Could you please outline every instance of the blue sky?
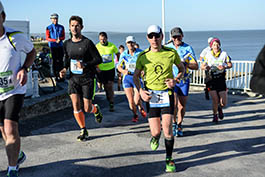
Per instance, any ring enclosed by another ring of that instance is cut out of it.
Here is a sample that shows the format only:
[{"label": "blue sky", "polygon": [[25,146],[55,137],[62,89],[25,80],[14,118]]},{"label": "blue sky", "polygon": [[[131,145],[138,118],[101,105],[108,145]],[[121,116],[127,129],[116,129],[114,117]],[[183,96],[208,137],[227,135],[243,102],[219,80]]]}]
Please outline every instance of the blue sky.
[{"label": "blue sky", "polygon": [[[59,14],[59,23],[64,25],[68,31],[68,21],[71,15],[78,15],[82,17],[84,22],[84,31],[106,31],[129,32],[145,32],[148,26],[152,24],[156,24],[161,25],[161,8],[162,0],[75,0],[1,0],[7,14],[7,20],[30,20],[30,29],[32,33],[40,33],[45,32],[46,26],[50,24],[50,14],[55,12]],[[175,26],[180,26],[183,30],[188,31],[229,30],[265,29],[265,0],[176,0],[165,0],[166,14],[165,30],[168,31]]]}]

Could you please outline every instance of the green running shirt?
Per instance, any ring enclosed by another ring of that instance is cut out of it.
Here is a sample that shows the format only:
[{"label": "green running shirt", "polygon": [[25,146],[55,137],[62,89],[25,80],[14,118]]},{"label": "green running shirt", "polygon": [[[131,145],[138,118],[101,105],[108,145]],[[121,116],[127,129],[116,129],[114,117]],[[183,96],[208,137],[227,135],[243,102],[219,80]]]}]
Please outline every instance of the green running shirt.
[{"label": "green running shirt", "polygon": [[103,71],[111,70],[111,69],[115,68],[114,58],[114,54],[118,53],[118,49],[117,48],[113,43],[110,42],[109,41],[107,46],[105,46],[100,43],[97,44],[96,47],[100,54],[102,58],[103,62],[104,63],[99,64],[99,69]]},{"label": "green running shirt", "polygon": [[144,70],[145,76],[145,85],[148,89],[157,90],[164,90],[168,89],[167,85],[165,84],[165,80],[168,78],[173,78],[173,72],[172,68],[173,64],[177,65],[181,63],[181,60],[179,56],[175,50],[168,47],[162,46],[161,50],[158,52],[153,52],[149,49],[151,48],[145,50],[139,54],[136,64],[136,69],[140,70]]}]

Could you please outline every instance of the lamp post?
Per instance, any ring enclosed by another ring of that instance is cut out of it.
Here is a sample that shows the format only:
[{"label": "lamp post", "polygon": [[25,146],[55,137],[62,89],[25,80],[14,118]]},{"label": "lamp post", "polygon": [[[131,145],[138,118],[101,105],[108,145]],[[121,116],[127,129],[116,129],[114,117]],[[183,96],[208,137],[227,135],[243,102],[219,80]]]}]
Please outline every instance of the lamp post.
[{"label": "lamp post", "polygon": [[164,38],[163,39],[163,44],[165,44],[165,0],[162,0],[162,30]]}]

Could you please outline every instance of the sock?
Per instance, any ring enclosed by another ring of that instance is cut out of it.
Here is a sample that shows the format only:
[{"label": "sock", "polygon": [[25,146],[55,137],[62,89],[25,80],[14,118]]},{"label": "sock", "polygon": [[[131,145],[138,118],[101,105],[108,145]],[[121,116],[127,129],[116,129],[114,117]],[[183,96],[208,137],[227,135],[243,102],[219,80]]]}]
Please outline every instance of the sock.
[{"label": "sock", "polygon": [[174,145],[174,137],[170,137],[172,138],[165,138],[165,142],[166,152],[166,156],[167,158],[171,158],[172,156],[173,149]]},{"label": "sock", "polygon": [[89,113],[96,113],[97,111],[97,109],[95,105],[93,103],[92,105],[91,112]]},{"label": "sock", "polygon": [[83,110],[78,110],[80,111],[74,111],[74,116],[80,128],[84,128],[85,126],[85,117],[83,112],[81,111]]},{"label": "sock", "polygon": [[8,169],[8,173],[12,170],[16,170],[16,166],[9,166]]}]

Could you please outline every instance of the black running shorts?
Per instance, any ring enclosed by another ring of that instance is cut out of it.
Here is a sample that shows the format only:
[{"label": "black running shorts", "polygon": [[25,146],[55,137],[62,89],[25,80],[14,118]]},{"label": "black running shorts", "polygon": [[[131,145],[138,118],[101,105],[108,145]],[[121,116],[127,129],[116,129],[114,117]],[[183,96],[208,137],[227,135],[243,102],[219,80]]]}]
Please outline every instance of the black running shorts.
[{"label": "black running shorts", "polygon": [[73,94],[77,94],[82,96],[84,98],[91,100],[94,98],[95,90],[96,87],[95,80],[94,78],[82,77],[76,77],[74,76],[69,79],[68,90],[69,95]]},{"label": "black running shorts", "polygon": [[112,82],[114,81],[115,73],[115,68],[113,68],[113,69],[105,71],[100,71],[102,72],[98,73],[98,78],[100,83],[106,84],[108,81],[112,81]]},{"label": "black running shorts", "polygon": [[227,90],[226,81],[225,82],[225,77],[219,77],[221,78],[212,79],[211,81],[207,82],[206,86],[208,90],[212,91],[214,90],[218,92],[225,91]]},{"label": "black running shorts", "polygon": [[169,95],[169,99],[170,99],[170,106],[169,107],[163,107],[163,108],[151,108],[149,107],[149,104],[147,104],[147,107],[149,107],[149,109],[147,108],[147,110],[149,110],[149,118],[161,117],[161,115],[163,115],[163,114],[172,114],[173,115],[174,114],[174,94],[173,94],[173,90],[171,95]]},{"label": "black running shorts", "polygon": [[0,126],[3,126],[4,120],[4,119],[8,119],[13,121],[18,122],[19,118],[19,114],[24,102],[24,94],[15,94],[17,95],[13,95],[8,98],[4,100],[0,101]]}]

